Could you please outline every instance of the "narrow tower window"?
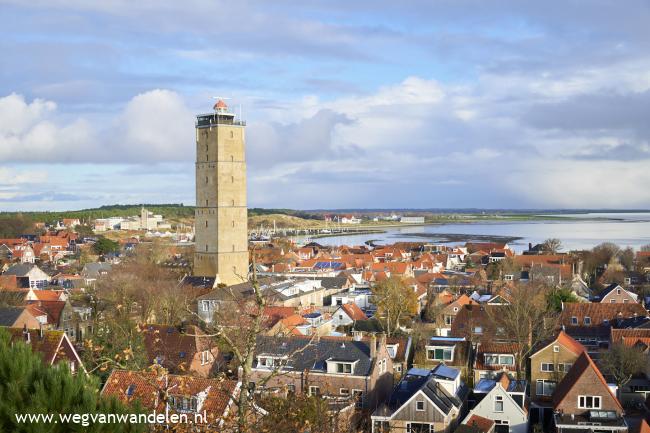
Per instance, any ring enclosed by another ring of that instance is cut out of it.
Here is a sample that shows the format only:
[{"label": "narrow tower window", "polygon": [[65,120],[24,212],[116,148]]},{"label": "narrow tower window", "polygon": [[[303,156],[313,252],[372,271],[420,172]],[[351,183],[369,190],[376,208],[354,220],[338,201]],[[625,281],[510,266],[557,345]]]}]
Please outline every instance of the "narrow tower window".
[{"label": "narrow tower window", "polygon": [[206,219],[205,224],[206,229],[208,226],[208,222]]},{"label": "narrow tower window", "polygon": [[208,176],[206,176],[205,179],[205,183],[208,184],[209,180]]},{"label": "narrow tower window", "polygon": [[234,176],[231,176],[231,183],[234,183]]}]

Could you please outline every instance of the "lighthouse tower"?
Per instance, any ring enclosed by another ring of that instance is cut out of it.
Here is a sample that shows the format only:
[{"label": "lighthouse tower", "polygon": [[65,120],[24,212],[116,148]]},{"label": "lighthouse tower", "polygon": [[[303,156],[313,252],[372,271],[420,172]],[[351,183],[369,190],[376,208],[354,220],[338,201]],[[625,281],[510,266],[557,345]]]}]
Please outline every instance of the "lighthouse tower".
[{"label": "lighthouse tower", "polygon": [[196,195],[194,276],[216,277],[218,283],[229,285],[240,283],[248,279],[249,261],[247,234],[246,171],[245,152],[245,122],[235,118],[223,100],[218,100],[211,113],[197,115],[196,125]]}]

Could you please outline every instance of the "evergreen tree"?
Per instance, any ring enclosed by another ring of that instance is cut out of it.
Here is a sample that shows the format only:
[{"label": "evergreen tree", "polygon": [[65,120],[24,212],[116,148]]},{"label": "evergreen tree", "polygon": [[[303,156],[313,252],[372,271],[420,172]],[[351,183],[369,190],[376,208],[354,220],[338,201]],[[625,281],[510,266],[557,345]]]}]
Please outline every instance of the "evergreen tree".
[{"label": "evergreen tree", "polygon": [[[0,328],[0,432],[58,433],[71,432],[133,432],[144,431],[146,426],[134,424],[92,424],[88,426],[74,423],[61,423],[58,414],[68,414],[127,413],[125,407],[114,399],[104,399],[98,394],[99,384],[95,379],[80,372],[73,376],[65,362],[51,367],[44,363],[39,354],[34,353],[28,345],[22,342],[11,343],[7,332]],[[40,422],[18,422],[15,414],[55,414],[52,423]]]}]

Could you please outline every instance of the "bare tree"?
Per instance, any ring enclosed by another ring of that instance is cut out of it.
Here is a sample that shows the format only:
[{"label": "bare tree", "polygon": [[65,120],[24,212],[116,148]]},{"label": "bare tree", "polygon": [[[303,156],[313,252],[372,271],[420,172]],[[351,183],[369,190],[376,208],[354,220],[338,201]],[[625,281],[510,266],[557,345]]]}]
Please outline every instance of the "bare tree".
[{"label": "bare tree", "polygon": [[542,249],[546,252],[553,254],[557,254],[558,251],[562,249],[562,244],[560,239],[556,238],[550,238],[545,240],[542,244]]},{"label": "bare tree", "polygon": [[601,354],[600,363],[604,373],[612,376],[617,384],[617,397],[620,397],[621,387],[627,384],[635,374],[644,372],[647,364],[647,354],[639,348],[632,346],[627,346],[621,343],[613,344],[611,348]]},{"label": "bare tree", "polygon": [[406,284],[400,277],[392,276],[376,284],[372,287],[373,301],[377,308],[377,316],[384,319],[386,323],[386,332],[388,336],[393,335],[401,320],[406,316],[414,314],[417,309],[417,297],[413,289]]},{"label": "bare tree", "polygon": [[496,334],[516,344],[515,359],[518,379],[524,378],[526,361],[528,357],[539,343],[548,339],[555,331],[559,315],[554,309],[550,308],[547,299],[549,289],[542,285],[524,284],[516,284],[503,289],[501,295],[508,300],[508,304],[486,310],[494,327],[497,331]]}]

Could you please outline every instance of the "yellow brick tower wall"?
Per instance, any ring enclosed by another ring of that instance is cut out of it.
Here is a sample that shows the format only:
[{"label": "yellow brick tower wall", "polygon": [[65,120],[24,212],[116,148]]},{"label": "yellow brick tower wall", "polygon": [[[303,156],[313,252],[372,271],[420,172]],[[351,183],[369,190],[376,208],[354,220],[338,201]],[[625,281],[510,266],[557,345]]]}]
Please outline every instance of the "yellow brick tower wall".
[{"label": "yellow brick tower wall", "polygon": [[219,282],[228,285],[240,283],[247,279],[249,264],[247,236],[246,170],[245,153],[245,127],[237,124],[221,124],[217,125],[196,127],[196,195],[194,276],[218,277]]}]

